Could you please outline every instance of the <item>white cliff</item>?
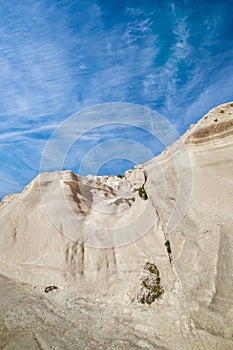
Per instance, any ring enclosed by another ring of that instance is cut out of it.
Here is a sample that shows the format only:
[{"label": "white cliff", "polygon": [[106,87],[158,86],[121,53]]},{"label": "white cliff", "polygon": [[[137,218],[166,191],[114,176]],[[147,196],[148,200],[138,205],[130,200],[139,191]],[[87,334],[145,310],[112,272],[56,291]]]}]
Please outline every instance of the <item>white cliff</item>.
[{"label": "white cliff", "polygon": [[[131,171],[126,172],[123,178],[111,176],[98,177],[94,176],[81,177],[70,171],[39,174],[20,194],[6,196],[0,206],[0,273],[10,279],[35,286],[34,294],[30,291],[33,305],[37,302],[47,308],[45,312],[50,319],[52,308],[64,321],[64,327],[73,323],[77,329],[56,336],[54,348],[79,349],[94,348],[125,349],[220,349],[229,350],[233,348],[233,237],[232,233],[233,221],[233,102],[214,108],[177,141],[157,157]],[[163,292],[148,305],[140,303],[143,279],[150,273],[144,270],[147,262],[155,266]],[[29,337],[25,345],[18,345],[18,349],[28,346],[46,349],[50,346],[48,333],[55,328],[58,321],[52,319],[48,331],[37,329],[36,341]],[[3,320],[2,348],[8,349],[11,343],[11,325]],[[79,334],[78,320],[87,325],[85,329],[93,328],[93,334],[86,337]],[[44,295],[42,290],[49,285],[58,286],[57,290]],[[148,199],[140,198],[138,189],[144,184]],[[31,329],[36,328],[36,319],[43,314],[37,310],[31,322]],[[89,304],[90,310],[89,316],[81,315],[75,308],[87,309]],[[26,331],[21,330],[17,336],[21,342]],[[103,321],[97,318],[98,310],[103,314]],[[78,348],[75,338],[84,342]],[[119,336],[110,333],[118,328]],[[170,242],[171,254],[167,247]],[[92,339],[94,343],[88,343],[88,339]],[[100,331],[101,326],[106,335]]]}]

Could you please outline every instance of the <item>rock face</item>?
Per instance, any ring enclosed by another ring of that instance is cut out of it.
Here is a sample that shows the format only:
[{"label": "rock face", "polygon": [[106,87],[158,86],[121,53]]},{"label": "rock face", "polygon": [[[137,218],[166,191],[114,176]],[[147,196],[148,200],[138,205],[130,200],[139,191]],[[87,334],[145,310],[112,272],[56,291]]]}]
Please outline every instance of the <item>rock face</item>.
[{"label": "rock face", "polygon": [[[126,172],[123,178],[110,176],[98,177],[94,176],[80,177],[69,171],[39,174],[20,194],[5,197],[0,206],[0,273],[9,278],[35,285],[40,289],[50,285],[59,287],[56,295],[64,293],[75,298],[80,298],[97,305],[108,305],[108,312],[114,309],[115,316],[125,320],[130,333],[136,337],[133,343],[114,346],[109,344],[108,349],[175,349],[196,349],[233,349],[233,237],[232,233],[233,221],[233,102],[214,108],[177,141],[156,158],[132,171]],[[164,291],[148,305],[140,303],[141,279],[145,266],[157,266],[156,276]],[[57,308],[65,307],[57,296]],[[78,349],[71,344],[66,343],[67,349]],[[139,188],[147,194],[140,197]]]}]

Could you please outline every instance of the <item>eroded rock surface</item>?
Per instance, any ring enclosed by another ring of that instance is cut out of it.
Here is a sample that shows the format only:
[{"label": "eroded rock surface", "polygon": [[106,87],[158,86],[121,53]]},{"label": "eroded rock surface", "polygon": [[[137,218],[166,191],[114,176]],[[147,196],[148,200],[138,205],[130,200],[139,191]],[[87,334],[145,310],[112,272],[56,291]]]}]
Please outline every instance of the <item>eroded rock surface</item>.
[{"label": "eroded rock surface", "polygon": [[[123,178],[110,176],[103,177],[89,176],[83,178],[70,171],[41,174],[30,183],[21,194],[6,196],[0,206],[0,273],[7,277],[1,277],[1,327],[0,348],[7,349],[171,349],[187,350],[196,349],[220,349],[229,350],[233,348],[233,237],[232,233],[233,221],[233,103],[228,103],[213,109],[177,141],[157,157],[132,171],[128,171]],[[164,292],[149,305],[138,303],[138,299],[144,267],[147,262],[157,267]],[[148,197],[145,201],[138,194],[138,189],[145,183],[144,188]],[[45,294],[44,289],[49,286],[57,286],[56,290]],[[164,244],[168,241],[170,245],[171,254]]]}]

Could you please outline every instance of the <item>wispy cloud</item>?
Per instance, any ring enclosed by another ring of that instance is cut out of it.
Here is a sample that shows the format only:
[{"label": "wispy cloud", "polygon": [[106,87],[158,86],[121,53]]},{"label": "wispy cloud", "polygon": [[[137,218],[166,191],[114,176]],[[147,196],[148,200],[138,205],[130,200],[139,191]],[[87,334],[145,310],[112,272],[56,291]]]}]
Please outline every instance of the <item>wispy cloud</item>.
[{"label": "wispy cloud", "polygon": [[[195,22],[192,17],[193,15],[197,16],[197,8],[193,8],[189,2],[186,5],[190,7],[188,12],[185,7],[178,6],[172,2],[170,4],[172,23],[172,29],[173,40],[171,44],[167,49],[168,54],[166,60],[162,66],[158,64],[145,78],[143,83],[145,97],[150,105],[156,106],[156,100],[160,102],[159,110],[172,121],[177,128],[182,132],[187,128],[189,124],[198,119],[206,110],[211,108],[218,103],[232,99],[232,89],[226,90],[224,85],[228,85],[229,76],[226,72],[231,66],[229,58],[224,59],[224,55],[232,56],[231,49],[226,50],[219,52],[219,47],[228,42],[222,37],[222,43],[219,42],[219,34],[226,25],[225,16],[220,16],[215,12],[220,8],[216,6],[216,11],[213,10],[208,13],[208,17],[204,17],[204,12],[208,8],[204,4],[200,10],[199,21]],[[226,62],[227,70],[223,65],[219,65],[218,62]],[[218,89],[220,90],[215,89],[216,84],[223,87]],[[203,108],[196,108],[200,104]]]},{"label": "wispy cloud", "polygon": [[[233,73],[233,64],[229,67],[224,67],[213,79],[208,86],[202,91],[198,97],[193,103],[188,106],[184,120],[188,125],[194,116],[194,113],[200,116],[204,115],[209,109],[223,103],[232,101],[233,99],[232,89]],[[220,96],[219,91],[222,91]]]},{"label": "wispy cloud", "polygon": [[[1,175],[0,194],[14,191],[32,178],[39,169],[40,161],[47,140],[54,129],[71,114],[94,105],[109,102],[128,102],[145,105],[157,110],[170,120],[181,132],[204,112],[215,104],[223,102],[232,98],[232,30],[230,18],[231,9],[230,2],[210,1],[199,3],[186,0],[182,3],[173,1],[164,2],[154,1],[146,4],[134,2],[106,2],[91,0],[60,1],[56,2],[27,0],[20,2],[13,0],[10,6],[6,1],[1,5],[0,46],[0,137]],[[86,151],[111,137],[118,136],[119,129],[102,128],[90,131],[83,136],[77,150],[75,140],[75,127],[85,131],[89,123],[82,119],[80,126],[75,125],[73,129],[67,129],[67,137],[72,139],[74,144],[66,164],[75,167]],[[143,133],[139,134],[135,131],[138,142],[153,148]],[[143,117],[137,114],[135,122]],[[127,131],[121,133],[127,140]],[[131,119],[126,116],[125,122]]]},{"label": "wispy cloud", "polygon": [[174,107],[177,107],[177,97],[180,103],[180,96],[176,96],[178,91],[180,79],[179,75],[182,63],[183,63],[191,59],[192,49],[188,42],[190,35],[190,30],[188,29],[187,16],[179,17],[176,13],[174,4],[172,4],[173,22],[173,27],[172,34],[174,39],[172,46],[167,48],[168,52],[170,53],[165,63],[161,66],[156,67],[144,78],[144,91],[145,97],[153,101],[152,98],[163,99],[163,106],[162,111],[166,113],[166,116]]}]

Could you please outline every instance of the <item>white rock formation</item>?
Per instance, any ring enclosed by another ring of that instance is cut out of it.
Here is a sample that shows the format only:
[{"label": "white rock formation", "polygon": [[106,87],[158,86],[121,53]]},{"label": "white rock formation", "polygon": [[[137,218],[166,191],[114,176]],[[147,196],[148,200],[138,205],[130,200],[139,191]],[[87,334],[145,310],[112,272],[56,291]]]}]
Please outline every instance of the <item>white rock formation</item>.
[{"label": "white rock formation", "polygon": [[[132,171],[128,171],[123,178],[110,176],[98,177],[94,176],[80,177],[69,171],[39,174],[20,194],[6,196],[0,206],[0,273],[9,278],[43,287],[54,285],[58,287],[54,308],[65,308],[62,297],[82,298],[98,307],[107,303],[110,311],[129,327],[128,332],[136,338],[128,345],[108,345],[110,349],[213,349],[233,349],[233,214],[233,102],[214,108],[177,141],[156,158]],[[149,306],[138,303],[137,298],[141,283],[140,277],[147,262],[157,265],[164,293]],[[143,200],[136,191],[144,184],[149,200]],[[66,349],[78,349],[71,341],[72,337],[67,337]],[[169,239],[172,254],[168,254],[165,243]],[[98,327],[98,320],[92,327]]]}]

